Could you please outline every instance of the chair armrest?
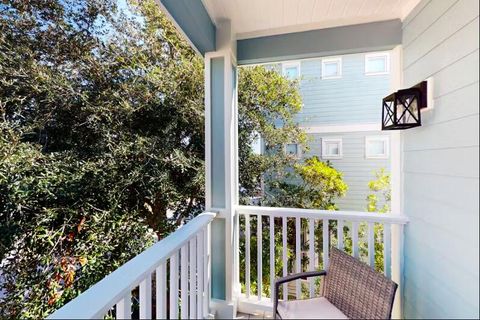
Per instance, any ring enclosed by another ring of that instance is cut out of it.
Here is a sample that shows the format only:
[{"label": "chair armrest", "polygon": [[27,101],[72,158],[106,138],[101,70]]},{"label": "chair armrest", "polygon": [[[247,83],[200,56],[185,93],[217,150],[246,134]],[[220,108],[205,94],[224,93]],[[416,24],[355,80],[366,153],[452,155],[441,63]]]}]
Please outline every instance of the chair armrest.
[{"label": "chair armrest", "polygon": [[279,295],[279,289],[280,285],[299,279],[326,275],[328,273],[324,270],[320,270],[322,271],[312,271],[300,273],[293,274],[280,278],[275,281],[274,296],[275,296],[274,301],[274,317],[276,320],[277,316],[277,310]]}]

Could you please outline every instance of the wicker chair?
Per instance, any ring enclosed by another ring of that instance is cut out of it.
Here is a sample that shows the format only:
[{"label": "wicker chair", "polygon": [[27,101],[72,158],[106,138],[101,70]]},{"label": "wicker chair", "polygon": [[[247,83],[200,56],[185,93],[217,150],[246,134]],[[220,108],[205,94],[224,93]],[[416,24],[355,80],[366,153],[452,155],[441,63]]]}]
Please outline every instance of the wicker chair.
[{"label": "wicker chair", "polygon": [[[333,247],[330,252],[330,261],[328,271],[316,271],[294,274],[276,280],[275,287],[274,313],[276,319],[320,319],[324,318],[333,319],[390,319],[397,284],[358,260]],[[279,301],[279,286],[300,278],[323,276],[321,297],[301,300]]]}]

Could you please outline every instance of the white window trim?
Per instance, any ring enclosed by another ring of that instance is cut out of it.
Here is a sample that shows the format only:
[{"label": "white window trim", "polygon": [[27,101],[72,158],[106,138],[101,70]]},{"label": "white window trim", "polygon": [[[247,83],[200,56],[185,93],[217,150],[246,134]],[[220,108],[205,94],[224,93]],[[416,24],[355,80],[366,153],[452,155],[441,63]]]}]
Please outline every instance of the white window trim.
[{"label": "white window trim", "polygon": [[[380,135],[378,136],[366,136],[365,139],[365,158],[368,159],[387,159],[389,158],[390,150],[390,140],[389,136],[384,135]],[[373,155],[369,153],[368,146],[371,141],[380,141],[384,142],[385,148],[385,153],[380,155]]]},{"label": "white window trim", "polygon": [[[323,160],[324,159],[342,159],[343,157],[343,143],[342,138],[322,138],[322,148],[321,152]],[[326,149],[327,142],[328,143],[338,143],[339,149],[339,154],[337,155],[330,155],[326,154],[327,147]]]},{"label": "white window trim", "polygon": [[[322,65],[321,63],[322,68],[321,73],[322,79],[338,79],[342,77],[342,57],[332,57],[328,58],[322,59]],[[333,62],[337,62],[338,64],[338,69],[339,71],[337,75],[333,76],[328,76],[324,75],[325,65],[327,63],[331,63]]]},{"label": "white window trim", "polygon": [[290,62],[286,62],[282,63],[282,75],[285,76],[286,76],[286,69],[292,67],[297,67],[298,71],[298,78],[302,77],[301,76],[301,65],[300,61],[288,61]]},{"label": "white window trim", "polygon": [[[390,73],[390,53],[388,52],[377,52],[375,53],[370,53],[365,55],[365,59],[364,66],[365,64],[364,72],[365,70],[365,75],[369,76],[378,75],[385,75]],[[379,57],[385,57],[386,61],[386,71],[380,72],[369,72],[368,69],[368,62],[370,58],[377,58]]]},{"label": "white window trim", "polygon": [[297,146],[297,153],[296,155],[292,155],[296,158],[300,158],[302,154],[301,145],[298,143],[285,143],[283,146],[283,151],[285,155],[290,155],[286,153],[288,152],[287,151],[286,148],[288,144],[296,144]]}]

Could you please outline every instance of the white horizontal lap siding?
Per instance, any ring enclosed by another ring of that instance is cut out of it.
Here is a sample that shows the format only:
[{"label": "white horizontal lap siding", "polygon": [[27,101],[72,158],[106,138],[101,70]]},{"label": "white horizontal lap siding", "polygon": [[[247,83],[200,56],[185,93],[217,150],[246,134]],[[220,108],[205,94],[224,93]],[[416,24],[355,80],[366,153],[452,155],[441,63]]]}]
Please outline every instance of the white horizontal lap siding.
[{"label": "white horizontal lap siding", "polygon": [[404,22],[403,29],[404,61],[404,82],[407,87],[430,77],[434,79],[434,110],[422,114],[423,127],[403,131],[404,149],[404,210],[410,219],[410,224],[405,228],[404,295],[404,318],[479,318],[479,265],[478,261],[479,209],[479,88],[479,47],[478,22],[479,2],[468,0],[443,0],[439,1],[422,1]]},{"label": "white horizontal lap siding", "polygon": [[310,126],[330,124],[369,123],[380,121],[381,115],[381,99],[390,93],[390,74],[370,76],[365,75],[365,53],[342,55],[342,76],[337,79],[322,79],[321,74],[322,63],[320,58],[301,61],[301,91],[304,105],[302,111],[298,114],[297,119],[302,125]]},{"label": "white horizontal lap siding", "polygon": [[[323,161],[328,160],[322,158],[321,154],[322,138],[342,138],[343,150],[343,155],[342,159],[328,159],[334,168],[343,173],[343,179],[349,188],[345,197],[337,199],[335,202],[340,210],[346,210],[365,211],[367,206],[366,198],[371,192],[368,187],[368,183],[375,179],[374,172],[384,167],[388,173],[390,170],[390,159],[366,159],[365,154],[365,136],[389,135],[389,132],[376,132],[366,131],[364,132],[327,133],[309,134],[310,139],[310,151],[304,155],[304,158],[316,155]],[[379,206],[384,205],[380,197]]]}]

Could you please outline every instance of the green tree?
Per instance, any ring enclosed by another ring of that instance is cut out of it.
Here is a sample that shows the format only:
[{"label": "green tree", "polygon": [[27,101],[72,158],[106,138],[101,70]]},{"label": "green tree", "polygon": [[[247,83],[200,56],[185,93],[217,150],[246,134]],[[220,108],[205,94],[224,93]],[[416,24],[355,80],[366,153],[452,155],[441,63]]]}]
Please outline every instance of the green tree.
[{"label": "green tree", "polygon": [[290,179],[273,179],[269,181],[269,196],[266,202],[272,206],[281,206],[297,208],[336,210],[335,200],[346,195],[348,188],[347,184],[343,181],[343,177],[342,173],[338,171],[328,162],[321,162],[316,155],[306,159],[303,163],[295,163],[293,171],[289,176]]},{"label": "green tree", "polygon": [[[134,1],[118,6],[116,0],[43,0],[21,1],[11,0],[0,3],[0,258],[2,271],[0,309],[0,317],[43,318],[73,298],[125,262],[202,210],[204,201],[204,131],[203,63],[160,11],[155,1]],[[297,85],[262,67],[242,68],[239,74],[239,118],[242,194],[246,197],[255,194],[264,173],[275,167],[277,172],[294,159],[273,153],[258,157],[252,153],[251,142],[255,134],[261,134],[269,148],[276,148],[286,142],[305,142],[304,134],[293,124],[293,115],[301,106]]]},{"label": "green tree", "polygon": [[[273,69],[268,69],[262,66],[244,67],[239,69],[238,107],[239,111],[239,168],[240,202],[247,205],[251,198],[262,194],[262,181],[271,177],[279,179],[285,176],[286,168],[293,165],[297,162],[296,158],[279,151],[287,143],[297,143],[305,148],[307,144],[307,136],[294,121],[294,116],[301,110],[302,102],[299,90],[298,81],[290,81]],[[260,154],[254,152],[251,144],[260,139],[265,150]]]}]

